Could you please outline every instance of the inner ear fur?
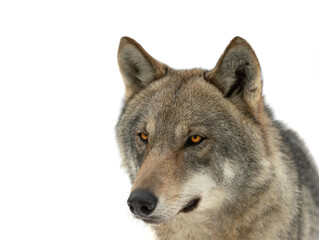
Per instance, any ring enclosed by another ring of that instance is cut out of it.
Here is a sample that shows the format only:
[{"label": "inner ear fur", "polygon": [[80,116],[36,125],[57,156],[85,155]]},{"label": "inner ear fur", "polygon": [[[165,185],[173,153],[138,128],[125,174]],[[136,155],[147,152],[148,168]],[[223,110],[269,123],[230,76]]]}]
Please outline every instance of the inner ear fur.
[{"label": "inner ear fur", "polygon": [[167,70],[167,66],[157,61],[144,50],[141,45],[134,40],[128,37],[122,37],[120,43],[118,51],[118,62],[121,73],[125,84],[126,92],[126,100],[128,100],[142,89],[153,81],[161,78],[165,76]]},{"label": "inner ear fur", "polygon": [[217,63],[214,69],[206,73],[206,79],[217,87],[223,94],[225,98],[227,98],[236,105],[239,109],[252,116],[257,120],[260,113],[263,107],[262,94],[262,81],[260,64],[253,49],[243,38],[235,37],[229,44]]}]

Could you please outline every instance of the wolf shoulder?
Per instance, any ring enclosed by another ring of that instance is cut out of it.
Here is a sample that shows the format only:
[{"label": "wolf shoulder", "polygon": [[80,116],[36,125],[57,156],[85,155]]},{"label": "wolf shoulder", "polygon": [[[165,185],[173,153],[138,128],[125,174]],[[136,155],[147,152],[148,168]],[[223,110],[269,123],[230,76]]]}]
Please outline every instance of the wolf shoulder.
[{"label": "wolf shoulder", "polygon": [[318,186],[319,180],[318,171],[314,162],[304,142],[300,138],[297,133],[292,130],[288,128],[280,122],[275,122],[277,129],[279,129],[282,140],[283,148],[286,148],[287,153],[289,157],[293,162],[296,168],[298,175],[299,180],[301,185],[307,188],[312,192],[312,196],[315,204],[319,207],[319,184]]},{"label": "wolf shoulder", "polygon": [[290,159],[295,167],[298,177],[298,181],[300,192],[300,201],[299,206],[301,210],[300,216],[302,221],[302,228],[309,228],[307,229],[303,229],[302,233],[306,233],[314,237],[319,237],[319,179],[318,170],[304,142],[300,138],[297,133],[290,129],[280,122],[276,121],[275,124],[281,135],[282,145],[281,149],[288,155],[288,159]]}]

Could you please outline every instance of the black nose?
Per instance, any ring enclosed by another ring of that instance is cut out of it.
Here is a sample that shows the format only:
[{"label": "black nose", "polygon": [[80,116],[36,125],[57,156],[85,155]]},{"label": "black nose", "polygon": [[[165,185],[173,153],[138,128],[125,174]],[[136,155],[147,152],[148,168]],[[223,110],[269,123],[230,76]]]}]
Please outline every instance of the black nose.
[{"label": "black nose", "polygon": [[153,194],[148,191],[144,190],[134,190],[131,194],[127,201],[127,203],[132,213],[140,216],[143,217],[150,215],[152,212],[156,207],[157,203],[157,199]]}]

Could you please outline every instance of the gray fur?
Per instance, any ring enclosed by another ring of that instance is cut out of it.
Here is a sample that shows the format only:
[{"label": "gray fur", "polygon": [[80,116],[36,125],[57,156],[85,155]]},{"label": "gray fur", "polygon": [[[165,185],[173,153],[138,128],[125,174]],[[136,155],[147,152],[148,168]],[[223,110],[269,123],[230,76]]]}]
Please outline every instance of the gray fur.
[{"label": "gray fur", "polygon": [[[272,239],[284,239],[307,240],[319,238],[319,195],[318,176],[314,165],[304,145],[292,131],[288,130],[275,120],[263,101],[261,71],[256,55],[246,41],[237,37],[230,44],[214,69],[209,71],[200,69],[182,70],[175,70],[157,62],[146,53],[134,40],[127,38],[122,39],[119,51],[119,63],[127,90],[125,103],[117,125],[117,138],[121,152],[124,166],[128,173],[133,185],[132,190],[140,188],[147,189],[162,199],[158,207],[148,220],[156,221],[157,225],[151,225],[158,239]],[[199,207],[188,213],[180,212],[193,193],[200,198]],[[205,138],[200,145],[190,146],[186,144],[191,135],[198,135]],[[192,191],[191,186],[198,177],[210,180]],[[148,144],[143,143],[138,137],[140,132],[147,132],[149,139]],[[139,60],[132,72],[132,49]],[[134,92],[127,88],[135,83]]]}]

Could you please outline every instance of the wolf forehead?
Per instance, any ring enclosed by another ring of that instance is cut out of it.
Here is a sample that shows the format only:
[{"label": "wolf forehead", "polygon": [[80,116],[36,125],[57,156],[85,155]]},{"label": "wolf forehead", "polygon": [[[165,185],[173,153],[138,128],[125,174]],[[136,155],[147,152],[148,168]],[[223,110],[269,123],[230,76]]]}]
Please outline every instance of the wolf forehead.
[{"label": "wolf forehead", "polygon": [[125,103],[123,113],[123,118],[135,118],[134,123],[145,124],[144,129],[151,131],[155,129],[155,125],[166,124],[175,128],[177,133],[194,128],[204,127],[216,118],[226,112],[232,106],[224,106],[228,104],[222,101],[222,94],[211,84],[206,81],[204,76],[206,71],[201,69],[193,69],[191,70],[170,70],[164,78],[156,81],[131,99],[131,100]]}]

